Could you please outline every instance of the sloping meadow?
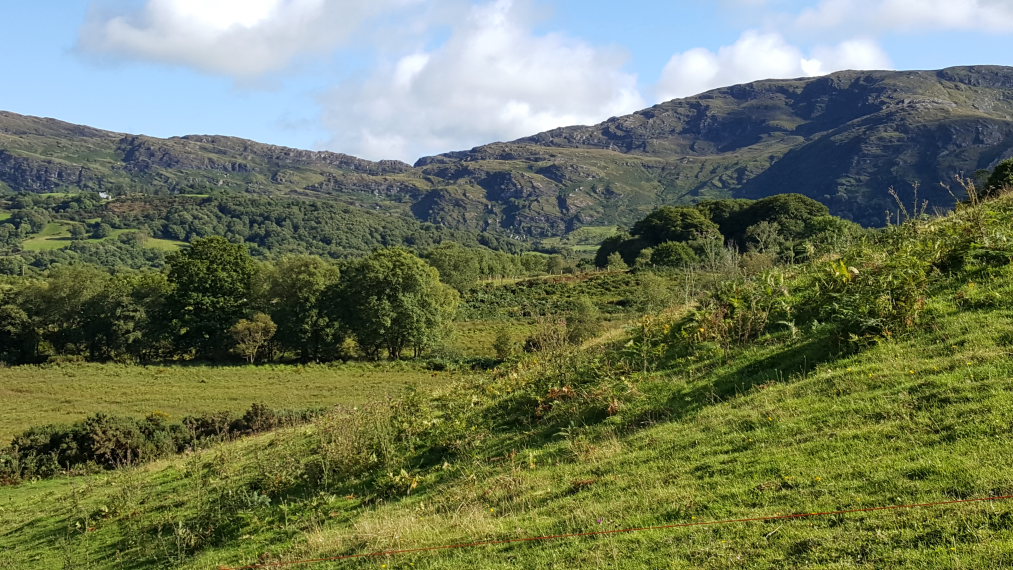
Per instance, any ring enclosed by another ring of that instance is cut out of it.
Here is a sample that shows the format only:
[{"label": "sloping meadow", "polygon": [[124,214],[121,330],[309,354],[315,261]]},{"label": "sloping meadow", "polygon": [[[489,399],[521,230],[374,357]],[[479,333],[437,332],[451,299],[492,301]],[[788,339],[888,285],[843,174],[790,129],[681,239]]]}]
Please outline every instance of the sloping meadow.
[{"label": "sloping meadow", "polygon": [[[532,354],[435,395],[412,392],[385,402],[335,412],[304,426],[289,428],[136,468],[95,476],[45,481],[0,489],[2,567],[158,567],[217,568],[492,540],[1013,495],[1011,348],[1013,341],[1012,201],[1002,198],[946,217],[908,222],[807,264],[782,267],[751,277],[730,279],[695,303],[643,318],[621,338],[588,343],[582,348]],[[992,501],[764,522],[738,523],[487,546],[336,561],[312,567],[511,568],[591,567],[600,568],[934,567],[999,568],[1013,564],[1013,502]]]}]

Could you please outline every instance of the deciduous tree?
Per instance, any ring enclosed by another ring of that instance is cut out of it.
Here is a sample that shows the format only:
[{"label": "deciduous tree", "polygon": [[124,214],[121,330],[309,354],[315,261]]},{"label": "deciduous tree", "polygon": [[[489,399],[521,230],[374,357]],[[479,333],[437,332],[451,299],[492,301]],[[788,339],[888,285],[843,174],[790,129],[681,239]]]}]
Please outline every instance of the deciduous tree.
[{"label": "deciduous tree", "polygon": [[190,247],[167,256],[168,278],[173,289],[168,299],[167,308],[179,333],[179,342],[183,348],[193,350],[197,356],[206,357],[222,353],[228,345],[228,331],[246,310],[250,301],[252,280],[256,267],[246,248],[218,236],[194,241]]},{"label": "deciduous tree", "polygon": [[352,264],[342,273],[340,286],[333,289],[328,301],[332,309],[355,336],[359,344],[369,357],[377,359],[382,349],[386,349],[392,358],[399,359],[406,349],[413,348],[418,352],[434,344],[442,328],[453,318],[459,299],[458,294],[450,287],[440,282],[438,271],[405,249],[394,248],[378,251]]}]

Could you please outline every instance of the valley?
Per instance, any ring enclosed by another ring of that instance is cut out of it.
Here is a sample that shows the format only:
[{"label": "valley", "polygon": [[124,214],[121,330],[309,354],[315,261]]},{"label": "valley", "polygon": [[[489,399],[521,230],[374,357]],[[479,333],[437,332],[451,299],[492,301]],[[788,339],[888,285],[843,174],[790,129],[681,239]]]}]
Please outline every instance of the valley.
[{"label": "valley", "polygon": [[99,568],[655,568],[1004,568],[1013,564],[1013,454],[1008,453],[1013,426],[1013,67],[975,66],[929,71],[843,71],[816,78],[756,81],[677,99],[593,126],[575,126],[420,159],[415,165],[279,147],[225,136],[192,135],[161,140],[0,111],[0,569]]}]

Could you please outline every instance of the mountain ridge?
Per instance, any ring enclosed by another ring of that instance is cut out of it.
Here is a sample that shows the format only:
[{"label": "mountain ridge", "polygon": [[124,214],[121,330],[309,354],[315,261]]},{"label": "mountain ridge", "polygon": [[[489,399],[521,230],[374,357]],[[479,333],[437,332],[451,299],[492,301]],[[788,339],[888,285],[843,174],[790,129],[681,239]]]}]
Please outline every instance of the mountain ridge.
[{"label": "mountain ridge", "polygon": [[119,194],[202,193],[211,190],[332,200],[471,231],[497,232],[534,240],[557,236],[587,225],[626,225],[656,206],[728,197],[757,198],[782,192],[799,192],[826,203],[834,213],[867,225],[879,225],[895,203],[887,190],[895,187],[905,200],[914,199],[912,187],[921,186],[919,197],[940,208],[952,206],[952,196],[940,183],[990,167],[1013,154],[1013,67],[969,66],[930,71],[844,71],[814,78],[764,80],[711,90],[692,97],[676,99],[594,125],[562,127],[514,140],[421,158],[413,165],[394,160],[370,161],[335,152],[301,150],[219,135],[188,135],[166,139],[120,133],[0,111],[0,184],[18,192],[49,192],[81,189]]}]

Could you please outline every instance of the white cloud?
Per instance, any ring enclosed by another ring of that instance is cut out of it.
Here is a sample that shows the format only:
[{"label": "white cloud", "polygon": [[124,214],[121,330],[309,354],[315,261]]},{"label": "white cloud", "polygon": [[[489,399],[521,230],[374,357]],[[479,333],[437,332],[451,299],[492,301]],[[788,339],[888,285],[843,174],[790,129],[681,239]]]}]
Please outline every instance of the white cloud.
[{"label": "white cloud", "polygon": [[369,158],[398,158],[410,161],[419,156],[529,135],[562,125],[595,123],[613,115],[631,112],[643,106],[634,75],[624,72],[625,54],[600,48],[560,33],[534,34],[534,21],[526,1],[498,0],[470,8],[442,46],[403,56],[360,83],[343,85],[325,98],[326,123],[336,134],[328,146]]},{"label": "white cloud", "polygon": [[282,69],[303,54],[324,53],[348,38],[364,20],[386,8],[408,4],[413,0],[372,0],[368,2],[353,0],[147,0],[142,8],[131,13],[108,16],[95,14],[82,31],[79,44],[87,51],[188,66],[208,72],[247,78]]},{"label": "white cloud", "polygon": [[716,52],[702,47],[672,55],[664,70],[656,91],[660,100],[689,96],[719,87],[763,79],[800,77],[821,75],[843,69],[883,69],[891,67],[888,56],[874,41],[866,39],[852,39],[834,46],[820,46],[812,49],[808,56],[798,47],[787,42],[780,34],[746,31],[734,44],[721,47]]},{"label": "white cloud", "polygon": [[943,30],[982,31],[994,33],[1013,33],[1013,1],[1009,0],[824,0],[815,7],[804,10],[797,18],[796,23],[799,28],[811,30],[846,30],[861,29],[865,31],[926,31]]}]

